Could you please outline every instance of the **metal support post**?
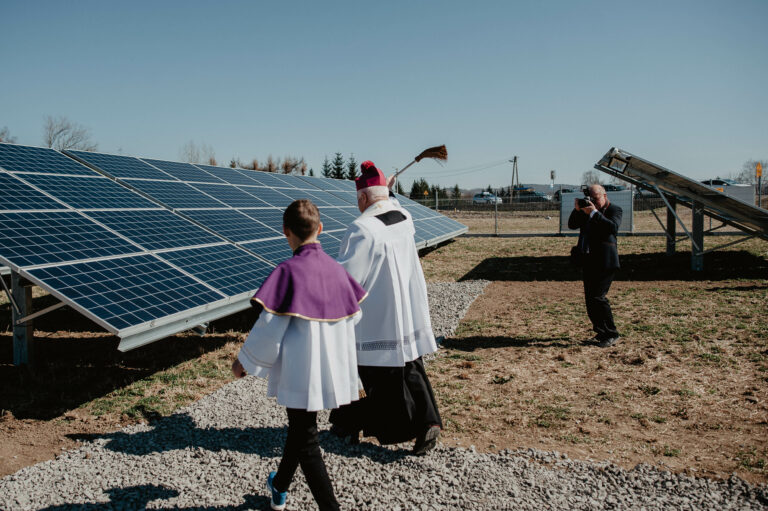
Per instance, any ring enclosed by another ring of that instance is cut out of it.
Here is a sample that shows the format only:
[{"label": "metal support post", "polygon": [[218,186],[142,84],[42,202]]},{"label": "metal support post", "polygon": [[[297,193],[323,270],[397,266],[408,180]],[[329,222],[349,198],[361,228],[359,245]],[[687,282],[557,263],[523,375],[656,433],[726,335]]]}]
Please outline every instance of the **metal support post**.
[{"label": "metal support post", "polygon": [[677,202],[674,197],[669,197],[669,207],[667,210],[667,217],[666,228],[667,234],[666,255],[671,256],[675,253],[676,247],[676,217],[674,213],[676,209]]},{"label": "metal support post", "polygon": [[494,198],[494,210],[495,230],[495,236],[498,236],[498,203]]},{"label": "metal support post", "polygon": [[435,211],[437,211],[439,210],[438,205],[438,201],[439,197],[438,193],[439,193],[437,188],[435,191]]},{"label": "metal support post", "polygon": [[16,366],[30,363],[32,342],[34,332],[32,322],[28,321],[18,324],[17,321],[23,318],[32,310],[32,287],[22,285],[22,278],[17,272],[11,272],[11,291],[18,308],[12,308],[13,340],[13,362]]},{"label": "metal support post", "polygon": [[704,209],[701,204],[694,202],[692,205],[692,235],[691,239],[692,243],[691,256],[691,269],[694,271],[702,271],[704,267],[703,261],[704,221]]}]

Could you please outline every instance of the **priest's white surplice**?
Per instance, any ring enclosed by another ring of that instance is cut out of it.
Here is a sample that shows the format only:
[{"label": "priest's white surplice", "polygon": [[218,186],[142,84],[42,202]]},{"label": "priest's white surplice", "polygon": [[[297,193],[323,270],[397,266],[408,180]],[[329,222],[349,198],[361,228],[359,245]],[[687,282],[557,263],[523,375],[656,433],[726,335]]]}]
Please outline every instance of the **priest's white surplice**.
[{"label": "priest's white surplice", "polygon": [[276,397],[278,403],[286,407],[312,411],[335,408],[359,399],[355,339],[355,325],[360,319],[361,311],[350,317],[333,322],[315,321],[288,315],[273,314],[263,310],[260,315],[239,353],[238,359],[247,373],[268,379],[267,396]]},{"label": "priest's white surplice", "polygon": [[[437,350],[430,319],[426,285],[414,240],[414,225],[409,213],[394,199],[375,202],[349,226],[341,245],[338,260],[347,271],[368,293],[368,297],[361,305],[363,319],[356,327],[358,365],[377,366],[398,367],[419,357]],[[396,210],[403,214],[406,219],[389,224],[376,217]]]}]

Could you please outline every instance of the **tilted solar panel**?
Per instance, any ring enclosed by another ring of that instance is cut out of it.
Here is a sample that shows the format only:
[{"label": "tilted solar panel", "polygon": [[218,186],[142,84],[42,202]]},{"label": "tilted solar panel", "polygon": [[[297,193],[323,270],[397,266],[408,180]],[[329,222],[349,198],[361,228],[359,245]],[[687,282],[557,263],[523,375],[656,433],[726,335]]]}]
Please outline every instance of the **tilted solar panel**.
[{"label": "tilted solar panel", "polygon": [[[348,225],[359,216],[354,182],[295,176],[78,151],[68,157],[49,149],[0,144],[0,262],[40,285],[122,338],[120,349],[129,349],[248,307],[249,298],[273,267],[293,254],[282,232],[283,209],[296,198],[307,198],[319,205],[325,232],[319,237],[325,251],[335,257]],[[458,234],[449,229],[463,226],[413,202],[406,204],[411,212],[428,220],[422,235],[418,221],[416,239],[421,246],[439,238]]]},{"label": "tilted solar panel", "polygon": [[176,179],[171,176],[144,162],[135,157],[82,151],[70,150],[66,153],[115,177],[120,178],[157,179],[163,180]]},{"label": "tilted solar panel", "polygon": [[88,211],[87,215],[149,250],[156,250],[209,244],[222,242],[220,238],[204,230],[193,223],[182,218],[164,209],[151,210]]},{"label": "tilted solar panel", "polygon": [[223,244],[219,245],[179,250],[159,253],[159,257],[181,268],[226,295],[235,295],[246,292],[253,294],[273,269],[272,265],[233,245]]},{"label": "tilted solar panel", "polygon": [[16,173],[16,177],[36,187],[77,209],[133,208],[153,208],[157,205],[142,197],[136,193],[105,177],[96,175],[92,177],[51,175],[43,174],[28,174]]},{"label": "tilted solar panel", "polygon": [[224,183],[224,181],[192,164],[144,158],[142,160],[158,168],[177,179],[183,181],[209,183]]},{"label": "tilted solar panel", "polygon": [[0,257],[5,263],[17,268],[22,267],[87,259],[141,252],[140,248],[113,233],[76,211],[0,213]]},{"label": "tilted solar panel", "polygon": [[87,311],[103,326],[118,331],[175,314],[224,299],[224,295],[207,287],[164,262],[151,255],[140,255],[132,257],[127,257],[33,269],[27,272],[59,296],[67,299],[83,311]]},{"label": "tilted solar panel", "polygon": [[99,174],[85,166],[51,149],[3,143],[0,143],[0,167],[10,172],[34,172],[92,176]]},{"label": "tilted solar panel", "polygon": [[65,206],[24,183],[12,174],[0,172],[0,190],[4,190],[0,198],[0,209],[5,210],[48,209],[60,209]]}]

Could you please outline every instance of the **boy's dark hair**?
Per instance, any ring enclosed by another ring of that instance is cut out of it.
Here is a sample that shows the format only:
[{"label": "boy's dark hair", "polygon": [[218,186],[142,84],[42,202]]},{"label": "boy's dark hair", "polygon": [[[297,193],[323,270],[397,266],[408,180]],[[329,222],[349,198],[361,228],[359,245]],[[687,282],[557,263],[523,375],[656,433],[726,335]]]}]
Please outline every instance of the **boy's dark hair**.
[{"label": "boy's dark hair", "polygon": [[285,210],[283,216],[283,225],[299,238],[303,241],[307,239],[317,232],[320,221],[320,216],[318,208],[310,200],[304,199],[299,199],[291,203]]}]

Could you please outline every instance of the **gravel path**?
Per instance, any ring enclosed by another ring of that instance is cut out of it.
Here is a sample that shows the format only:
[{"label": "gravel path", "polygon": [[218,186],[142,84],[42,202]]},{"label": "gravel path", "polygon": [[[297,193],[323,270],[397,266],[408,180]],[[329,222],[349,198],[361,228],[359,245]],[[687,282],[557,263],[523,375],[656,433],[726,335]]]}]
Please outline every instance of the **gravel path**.
[{"label": "gravel path", "polygon": [[[51,461],[25,468],[0,480],[0,510],[47,510],[170,509],[221,510],[269,509],[264,483],[269,472],[277,467],[285,435],[285,411],[265,395],[265,381],[248,376],[151,425],[136,425],[101,437]],[[540,509],[768,509],[768,486],[752,486],[737,478],[718,481],[679,475],[642,465],[628,472],[609,463],[578,462],[560,454],[529,450],[482,454],[469,449],[438,447],[424,457],[409,456],[410,445],[380,447],[367,443],[348,447],[328,433],[327,412],[319,414],[324,457],[342,507],[349,510]],[[430,285],[434,321],[440,321],[443,336],[451,332],[485,282]],[[288,495],[288,510],[317,509],[299,470]]]}]

